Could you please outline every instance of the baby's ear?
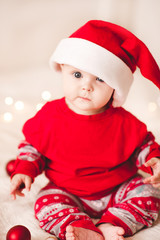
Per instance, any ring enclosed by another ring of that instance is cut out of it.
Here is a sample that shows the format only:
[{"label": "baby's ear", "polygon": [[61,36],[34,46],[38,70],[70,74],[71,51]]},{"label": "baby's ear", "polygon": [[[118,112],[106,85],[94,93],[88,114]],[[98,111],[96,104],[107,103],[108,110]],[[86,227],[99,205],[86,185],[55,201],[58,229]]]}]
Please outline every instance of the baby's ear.
[{"label": "baby's ear", "polygon": [[62,71],[64,66],[64,64],[58,64],[58,71]]},{"label": "baby's ear", "polygon": [[53,69],[58,72],[61,72],[62,68],[62,65],[64,64],[60,64],[55,62],[51,63],[50,61],[50,65],[51,69]]}]

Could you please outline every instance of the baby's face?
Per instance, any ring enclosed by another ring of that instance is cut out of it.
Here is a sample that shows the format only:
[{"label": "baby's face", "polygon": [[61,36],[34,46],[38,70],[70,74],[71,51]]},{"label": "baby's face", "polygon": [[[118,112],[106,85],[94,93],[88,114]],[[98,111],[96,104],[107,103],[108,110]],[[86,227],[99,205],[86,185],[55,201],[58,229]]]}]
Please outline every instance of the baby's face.
[{"label": "baby's face", "polygon": [[91,115],[99,113],[104,111],[106,107],[106,105],[110,99],[113,92],[113,88],[112,88],[106,84],[103,80],[91,74],[84,71],[79,70],[72,66],[63,64],[64,65],[61,65],[64,94],[66,99],[66,103],[67,103],[70,109],[79,114],[87,115]]}]

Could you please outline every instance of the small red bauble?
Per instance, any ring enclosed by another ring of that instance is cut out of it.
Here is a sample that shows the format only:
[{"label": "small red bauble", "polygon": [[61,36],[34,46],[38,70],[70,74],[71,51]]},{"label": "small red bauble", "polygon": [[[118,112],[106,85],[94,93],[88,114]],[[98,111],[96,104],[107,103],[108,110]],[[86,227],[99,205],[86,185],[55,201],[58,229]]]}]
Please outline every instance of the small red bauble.
[{"label": "small red bauble", "polygon": [[24,226],[20,225],[15,225],[17,226],[12,227],[8,232],[6,236],[6,240],[31,240],[31,235],[29,230]]},{"label": "small red bauble", "polygon": [[14,160],[10,160],[7,164],[6,167],[6,170],[9,176],[14,172],[15,166],[15,161],[17,160],[12,159]]}]

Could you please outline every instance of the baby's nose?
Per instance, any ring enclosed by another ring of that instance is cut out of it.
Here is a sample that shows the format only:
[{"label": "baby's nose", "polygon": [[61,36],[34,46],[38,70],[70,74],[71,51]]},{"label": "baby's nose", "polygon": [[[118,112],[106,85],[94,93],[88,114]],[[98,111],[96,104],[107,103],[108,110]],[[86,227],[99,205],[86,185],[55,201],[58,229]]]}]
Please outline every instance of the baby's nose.
[{"label": "baby's nose", "polygon": [[91,92],[92,90],[92,88],[90,87],[84,87],[81,89],[87,91]]},{"label": "baby's nose", "polygon": [[90,81],[85,81],[82,85],[82,90],[88,91],[89,92],[93,91],[93,89],[92,85]]}]

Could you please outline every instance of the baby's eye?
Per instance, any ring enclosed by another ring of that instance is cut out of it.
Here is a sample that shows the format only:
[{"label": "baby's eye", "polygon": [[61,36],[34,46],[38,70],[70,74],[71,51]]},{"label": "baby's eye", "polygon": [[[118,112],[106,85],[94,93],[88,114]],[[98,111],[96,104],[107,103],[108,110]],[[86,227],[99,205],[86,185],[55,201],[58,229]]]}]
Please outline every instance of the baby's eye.
[{"label": "baby's eye", "polygon": [[74,72],[74,76],[77,78],[81,78],[82,74],[79,72]]},{"label": "baby's eye", "polygon": [[96,80],[100,82],[104,82],[105,81],[97,77]]}]

